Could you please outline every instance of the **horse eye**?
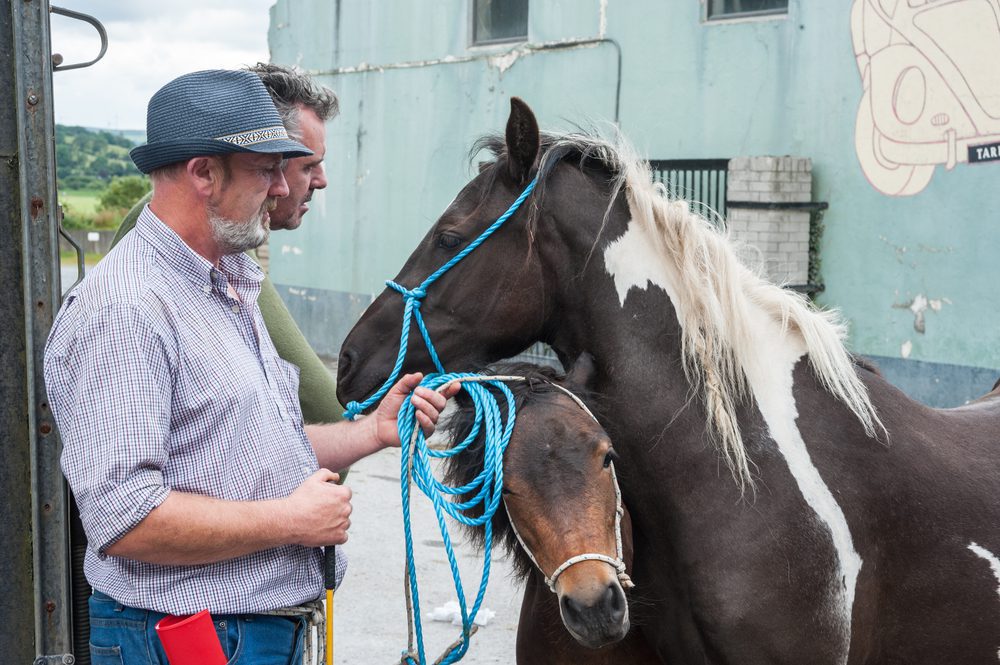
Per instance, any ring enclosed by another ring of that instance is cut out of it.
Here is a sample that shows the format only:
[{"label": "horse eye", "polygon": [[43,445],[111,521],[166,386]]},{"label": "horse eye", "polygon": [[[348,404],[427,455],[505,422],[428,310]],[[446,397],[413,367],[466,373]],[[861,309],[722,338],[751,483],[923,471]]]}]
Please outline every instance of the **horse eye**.
[{"label": "horse eye", "polygon": [[456,234],[448,233],[441,233],[438,238],[437,244],[439,248],[446,249],[452,249],[458,246],[462,242],[462,238]]},{"label": "horse eye", "polygon": [[507,495],[511,494],[511,491],[505,486],[503,486],[502,489],[502,495]]},{"label": "horse eye", "polygon": [[611,448],[606,455],[603,462],[603,468],[609,468],[612,462],[618,460],[618,454]]}]

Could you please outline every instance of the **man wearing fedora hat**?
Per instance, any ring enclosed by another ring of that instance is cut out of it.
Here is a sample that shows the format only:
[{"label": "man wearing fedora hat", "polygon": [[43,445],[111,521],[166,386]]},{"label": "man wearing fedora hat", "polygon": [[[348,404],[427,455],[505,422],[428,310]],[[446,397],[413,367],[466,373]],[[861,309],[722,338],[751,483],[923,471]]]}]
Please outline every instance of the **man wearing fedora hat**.
[{"label": "man wearing fedora hat", "polygon": [[271,213],[289,192],[281,161],[313,153],[289,136],[266,89],[254,73],[215,70],[184,75],[162,87],[148,103],[147,143],[131,152],[138,169],[151,175],[155,193],[131,231],[66,299],[54,323],[45,352],[45,376],[51,407],[63,439],[62,467],[75,495],[88,540],[84,571],[95,592],[90,602],[92,655],[115,655],[125,664],[167,662],[152,627],[163,616],[211,610],[229,662],[264,664],[301,662],[303,623],[280,616],[282,609],[314,601],[323,591],[321,546],[345,542],[350,521],[350,489],[330,483],[338,477],[331,471],[398,442],[395,418],[410,391],[420,425],[431,432],[446,398],[418,386],[420,374],[400,379],[369,419],[304,427],[297,399],[298,369],[278,357],[256,304],[263,273],[243,252],[266,241]]},{"label": "man wearing fedora hat", "polygon": [[[271,230],[293,230],[299,227],[315,191],[327,188],[327,181],[323,162],[326,150],[326,123],[335,118],[339,110],[338,100],[334,92],[293,68],[269,63],[258,63],[245,69],[260,77],[278,110],[288,134],[311,150],[312,155],[284,160],[284,173],[289,189],[289,195],[278,200],[277,208],[269,213]],[[297,366],[300,371],[299,400],[305,424],[327,423],[339,420],[344,409],[336,399],[336,384],[330,371],[309,345],[270,279],[265,275],[258,300],[266,328],[281,358]],[[112,246],[116,245],[133,227],[151,197],[151,193],[145,196],[126,214],[115,236]],[[340,472],[342,482],[348,473],[345,469]]]}]

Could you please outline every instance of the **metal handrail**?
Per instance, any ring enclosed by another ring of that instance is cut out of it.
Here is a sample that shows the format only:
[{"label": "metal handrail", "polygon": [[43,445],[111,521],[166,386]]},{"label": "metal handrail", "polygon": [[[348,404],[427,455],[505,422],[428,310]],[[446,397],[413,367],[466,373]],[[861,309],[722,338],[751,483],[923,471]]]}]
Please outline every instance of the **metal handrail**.
[{"label": "metal handrail", "polygon": [[50,12],[70,18],[88,23],[96,29],[101,40],[101,48],[99,54],[91,61],[66,65],[61,64],[62,60],[61,54],[53,54],[53,64],[52,71],[64,71],[91,66],[103,58],[107,50],[108,44],[108,39],[106,30],[99,20],[87,14],[55,6],[50,6]]}]

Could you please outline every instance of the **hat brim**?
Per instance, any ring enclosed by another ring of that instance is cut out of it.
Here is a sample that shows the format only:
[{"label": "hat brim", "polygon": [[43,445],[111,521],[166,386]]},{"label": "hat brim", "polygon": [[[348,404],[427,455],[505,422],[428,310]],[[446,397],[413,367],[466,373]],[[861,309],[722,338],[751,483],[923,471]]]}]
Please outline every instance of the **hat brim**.
[{"label": "hat brim", "polygon": [[196,138],[174,141],[163,141],[149,143],[133,148],[129,154],[136,167],[143,173],[148,174],[159,168],[199,156],[235,153],[280,154],[285,158],[310,156],[314,153],[299,142],[289,139],[276,139],[249,145],[237,145],[223,140],[204,138]]}]

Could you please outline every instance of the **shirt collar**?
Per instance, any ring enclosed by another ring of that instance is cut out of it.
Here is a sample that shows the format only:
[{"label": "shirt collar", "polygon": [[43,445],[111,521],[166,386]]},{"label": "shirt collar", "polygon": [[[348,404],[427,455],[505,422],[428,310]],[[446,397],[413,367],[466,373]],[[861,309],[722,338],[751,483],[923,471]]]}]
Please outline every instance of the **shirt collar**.
[{"label": "shirt collar", "polygon": [[229,277],[254,283],[260,283],[264,276],[260,268],[250,257],[243,253],[221,256],[218,272],[210,262],[187,245],[179,235],[156,215],[147,203],[139,215],[135,229],[156,251],[166,258],[171,266],[199,287],[213,284],[213,273],[223,272]]}]

